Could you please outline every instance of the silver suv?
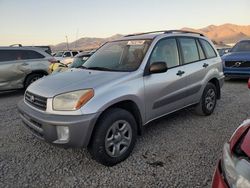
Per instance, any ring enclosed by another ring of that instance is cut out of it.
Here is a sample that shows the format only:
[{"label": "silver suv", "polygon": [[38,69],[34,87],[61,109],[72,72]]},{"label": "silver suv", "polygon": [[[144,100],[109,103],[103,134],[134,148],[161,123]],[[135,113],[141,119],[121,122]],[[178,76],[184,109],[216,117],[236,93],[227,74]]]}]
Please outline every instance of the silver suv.
[{"label": "silver suv", "polygon": [[48,74],[48,70],[50,62],[49,62],[52,57],[48,54],[42,49],[34,47],[0,47],[0,91],[5,90],[24,88],[28,87],[31,83],[44,76]]},{"label": "silver suv", "polygon": [[130,35],[124,37],[119,40],[108,42],[99,49],[85,63],[82,69],[75,69],[59,74],[48,76],[30,85],[26,91],[24,99],[18,105],[21,117],[25,125],[38,137],[51,143],[68,147],[87,147],[94,159],[107,166],[112,166],[126,159],[132,151],[135,144],[137,135],[141,133],[144,125],[158,118],[191,105],[196,105],[196,111],[203,115],[209,115],[213,112],[216,105],[216,100],[220,98],[224,77],[222,70],[221,58],[209,40],[201,34],[175,30],[171,31],[154,32]]}]

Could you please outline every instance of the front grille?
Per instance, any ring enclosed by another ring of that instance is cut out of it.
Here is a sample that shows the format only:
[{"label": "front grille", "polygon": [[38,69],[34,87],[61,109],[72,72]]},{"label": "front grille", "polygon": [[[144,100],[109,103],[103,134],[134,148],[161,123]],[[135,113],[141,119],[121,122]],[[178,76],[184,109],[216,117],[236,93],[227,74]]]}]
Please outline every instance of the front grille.
[{"label": "front grille", "polygon": [[226,67],[239,68],[249,68],[250,66],[250,61],[226,61],[225,64]]},{"label": "front grille", "polygon": [[31,105],[41,110],[45,111],[47,107],[47,98],[43,97],[40,96],[27,91],[26,90],[25,97],[25,101],[27,102]]}]

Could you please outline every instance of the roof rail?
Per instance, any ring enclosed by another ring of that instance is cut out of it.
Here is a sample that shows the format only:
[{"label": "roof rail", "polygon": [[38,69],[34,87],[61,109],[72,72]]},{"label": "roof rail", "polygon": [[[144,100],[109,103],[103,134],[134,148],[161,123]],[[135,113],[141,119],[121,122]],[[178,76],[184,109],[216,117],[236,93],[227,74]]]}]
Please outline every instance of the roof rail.
[{"label": "roof rail", "polygon": [[202,33],[190,31],[184,30],[169,30],[164,32],[165,34],[172,33],[187,33],[201,35],[199,36],[204,36]]},{"label": "roof rail", "polygon": [[20,44],[13,44],[8,47],[16,47],[14,46],[22,47],[22,45]]},{"label": "roof rail", "polygon": [[136,36],[141,35],[148,34],[159,33],[168,34],[181,33],[185,33],[196,34],[202,36],[204,36],[202,33],[190,31],[182,30],[161,30],[159,31],[154,31],[150,32],[138,33],[125,35],[124,37]]}]

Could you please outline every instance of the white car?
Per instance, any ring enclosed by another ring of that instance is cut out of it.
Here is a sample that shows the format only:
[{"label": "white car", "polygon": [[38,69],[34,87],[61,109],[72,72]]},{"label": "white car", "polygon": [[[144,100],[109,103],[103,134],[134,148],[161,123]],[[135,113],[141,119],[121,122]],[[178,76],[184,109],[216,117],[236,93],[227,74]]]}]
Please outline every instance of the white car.
[{"label": "white car", "polygon": [[59,61],[64,64],[68,65],[72,63],[73,61],[73,57],[79,53],[79,51],[61,51],[57,52],[54,56],[54,58],[58,61]]}]

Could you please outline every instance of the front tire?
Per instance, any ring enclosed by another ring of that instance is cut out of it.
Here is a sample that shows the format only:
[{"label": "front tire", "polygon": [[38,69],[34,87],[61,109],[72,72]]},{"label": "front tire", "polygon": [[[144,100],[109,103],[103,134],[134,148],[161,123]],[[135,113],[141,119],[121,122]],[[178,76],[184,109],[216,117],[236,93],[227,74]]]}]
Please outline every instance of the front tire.
[{"label": "front tire", "polygon": [[206,86],[204,90],[200,101],[197,105],[195,110],[198,115],[200,115],[207,116],[212,114],[215,108],[217,101],[217,91],[215,85],[209,82]]},{"label": "front tire", "polygon": [[29,77],[28,75],[25,81],[24,86],[25,89],[31,84],[37,80],[43,77],[44,75],[43,74],[35,73],[34,74],[30,74]]},{"label": "front tire", "polygon": [[132,114],[127,111],[123,109],[117,108],[113,108],[104,113],[98,122],[95,129],[93,134],[94,134],[89,147],[89,151],[93,158],[97,161],[106,166],[112,166],[124,160],[129,156],[133,149],[136,141],[137,131],[137,127],[136,122]]}]

